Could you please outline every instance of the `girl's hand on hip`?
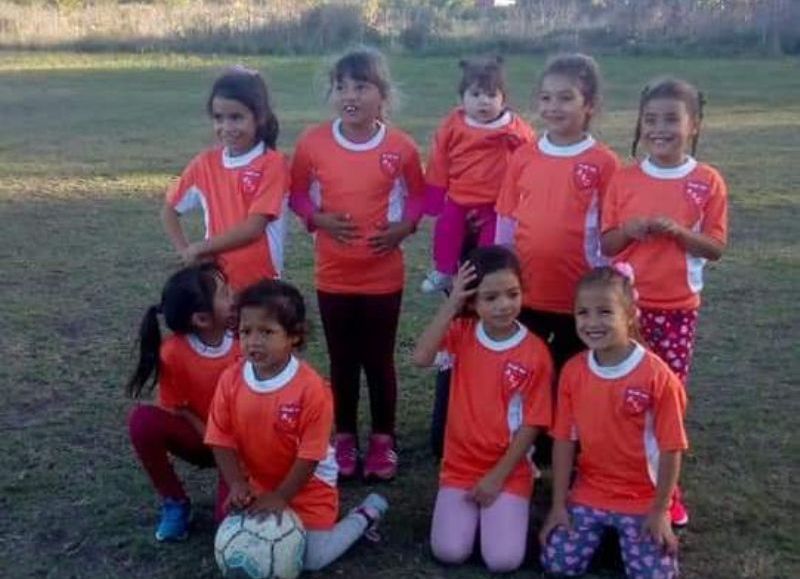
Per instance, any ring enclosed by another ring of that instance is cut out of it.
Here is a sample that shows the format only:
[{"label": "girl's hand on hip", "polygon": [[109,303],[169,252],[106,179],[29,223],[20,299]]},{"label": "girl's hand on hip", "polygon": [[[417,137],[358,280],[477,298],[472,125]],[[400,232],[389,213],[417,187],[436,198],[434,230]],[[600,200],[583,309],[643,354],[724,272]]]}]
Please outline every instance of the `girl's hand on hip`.
[{"label": "girl's hand on hip", "polygon": [[667,554],[674,555],[678,549],[678,540],[673,531],[668,512],[659,510],[649,512],[642,526],[642,535],[650,535],[655,542],[664,549]]},{"label": "girl's hand on hip", "polygon": [[378,233],[368,238],[368,244],[372,248],[373,252],[379,255],[387,253],[394,249],[409,235],[414,232],[415,226],[411,221],[401,221],[382,224],[377,227]]},{"label": "girl's hand on hip", "polygon": [[352,222],[352,218],[349,214],[341,213],[316,212],[312,217],[311,222],[317,228],[325,231],[338,242],[344,244],[348,244],[360,237],[357,230],[357,226]]}]

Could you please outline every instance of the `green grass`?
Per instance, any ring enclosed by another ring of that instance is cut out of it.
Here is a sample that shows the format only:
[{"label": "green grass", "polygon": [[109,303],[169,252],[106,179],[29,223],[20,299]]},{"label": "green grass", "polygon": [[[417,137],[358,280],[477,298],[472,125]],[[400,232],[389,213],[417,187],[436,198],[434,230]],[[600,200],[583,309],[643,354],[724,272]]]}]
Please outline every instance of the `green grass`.
[{"label": "green grass", "polygon": [[[0,474],[0,568],[4,577],[215,577],[210,514],[214,481],[210,473],[182,469],[199,510],[195,534],[185,546],[159,546],[152,541],[155,499],[129,448],[124,420],[130,405],[120,387],[130,367],[134,329],[144,308],[158,296],[164,277],[177,264],[156,217],[166,183],[212,138],[203,110],[206,92],[217,70],[230,61],[216,57],[0,53],[0,352],[0,382],[4,387],[0,426],[3,468]],[[797,61],[602,58],[607,81],[606,104],[596,132],[624,155],[628,151],[639,91],[646,78],[668,71],[698,83],[710,100],[698,156],[719,166],[727,177],[731,196],[731,243],[724,260],[710,268],[692,382],[688,428],[692,443],[682,479],[694,520],[684,540],[682,564],[686,577],[766,579],[800,577],[797,416],[800,412],[797,288],[800,284],[796,152],[800,149],[800,78]],[[393,505],[385,527],[385,541],[377,547],[359,545],[325,574],[344,577],[483,577],[479,565],[447,570],[433,563],[427,549],[428,528],[436,482],[436,465],[427,448],[427,425],[434,377],[407,364],[409,349],[436,304],[419,297],[415,290],[427,265],[428,225],[408,245],[408,288],[399,336],[401,477],[383,488]],[[437,121],[455,101],[456,59],[394,59],[391,65],[404,94],[395,121],[426,145]],[[326,116],[319,59],[243,59],[268,73],[282,125],[281,147],[288,152],[301,128]],[[287,277],[312,296],[309,238],[295,229],[290,240]],[[519,56],[508,59],[514,104],[524,109],[543,59]],[[327,368],[318,323],[307,356],[320,370]],[[368,489],[356,483],[343,489],[345,507],[352,505]],[[514,577],[537,576],[529,564]]]}]

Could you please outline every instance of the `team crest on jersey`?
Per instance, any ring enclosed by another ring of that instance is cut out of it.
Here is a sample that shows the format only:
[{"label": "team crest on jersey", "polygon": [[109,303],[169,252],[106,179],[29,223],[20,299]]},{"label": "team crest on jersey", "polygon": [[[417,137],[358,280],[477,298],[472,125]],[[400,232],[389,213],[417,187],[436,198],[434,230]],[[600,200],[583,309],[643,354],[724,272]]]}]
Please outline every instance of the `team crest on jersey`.
[{"label": "team crest on jersey", "polygon": [[522,386],[529,376],[530,372],[525,366],[517,362],[511,361],[506,361],[503,371],[503,382],[504,390],[512,392],[517,390]]},{"label": "team crest on jersey", "polygon": [[580,190],[585,192],[596,189],[599,185],[600,171],[598,166],[593,164],[581,162],[574,165],[573,176],[575,186]]},{"label": "team crest on jersey", "polygon": [[400,173],[401,158],[399,153],[389,152],[381,153],[379,164],[380,162],[380,167],[383,173],[389,177],[395,179]]},{"label": "team crest on jersey", "polygon": [[260,171],[253,169],[246,169],[240,173],[239,178],[240,189],[244,196],[248,199],[252,198],[256,193],[260,184],[263,173]]},{"label": "team crest on jersey", "polygon": [[650,393],[643,389],[634,387],[630,387],[625,389],[624,398],[624,409],[626,414],[631,415],[637,415],[641,414],[650,408],[652,399]]},{"label": "team crest on jersey", "polygon": [[278,409],[277,424],[277,429],[283,432],[291,433],[295,433],[298,428],[301,411],[301,407],[299,403],[281,404]]},{"label": "team crest on jersey", "polygon": [[684,191],[685,194],[694,205],[701,208],[705,205],[710,193],[710,187],[705,183],[697,181],[691,181],[691,180],[686,183]]}]

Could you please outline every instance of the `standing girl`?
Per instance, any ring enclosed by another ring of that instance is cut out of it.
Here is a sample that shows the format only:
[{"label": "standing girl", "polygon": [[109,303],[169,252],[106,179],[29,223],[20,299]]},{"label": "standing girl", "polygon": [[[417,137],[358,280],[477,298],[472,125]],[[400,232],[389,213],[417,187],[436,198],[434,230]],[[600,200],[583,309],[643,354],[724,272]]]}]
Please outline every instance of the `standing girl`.
[{"label": "standing girl", "polygon": [[606,146],[596,141],[588,131],[591,120],[600,105],[600,77],[597,63],[589,56],[574,54],[552,58],[547,64],[539,82],[536,96],[538,113],[546,127],[546,133],[535,143],[521,146],[512,156],[497,204],[498,221],[497,242],[504,244],[513,244],[522,264],[524,294],[521,320],[528,328],[548,342],[557,368],[584,346],[576,335],[572,313],[575,287],[581,276],[602,261],[599,248],[599,211],[601,198],[618,163],[616,155]]},{"label": "standing girl", "polygon": [[292,164],[291,206],[306,222],[310,230],[315,230],[316,285],[320,312],[328,348],[336,413],[336,456],[342,477],[354,477],[358,467],[357,418],[361,371],[363,367],[369,389],[372,427],[364,468],[365,477],[388,481],[396,475],[395,422],[397,389],[394,359],[394,348],[404,280],[402,240],[414,232],[422,211],[424,185],[417,147],[408,135],[384,123],[385,111],[390,100],[391,84],[383,55],[371,49],[355,50],[339,59],[330,72],[330,95],[338,117],[307,130],[299,139]]},{"label": "standing girl", "polygon": [[[163,290],[160,304],[151,306],[142,320],[139,335],[139,362],[126,387],[129,396],[138,397],[147,386],[150,390],[158,383],[158,405],[137,405],[128,417],[131,442],[140,461],[161,499],[161,519],[156,530],[156,539],[160,541],[181,540],[187,538],[190,518],[190,502],[169,460],[169,454],[200,467],[215,467],[215,462],[211,450],[203,444],[207,416],[218,378],[224,369],[235,361],[239,355],[238,343],[230,330],[233,323],[232,301],[224,275],[214,264],[208,263],[181,270],[169,278]],[[222,506],[227,495],[227,487],[220,477],[215,515],[217,521],[222,519]],[[158,318],[163,314],[167,327],[174,333],[162,342]]]},{"label": "standing girl", "polygon": [[[471,555],[478,528],[484,561],[492,572],[509,572],[520,565],[525,555],[534,469],[528,455],[535,437],[550,425],[552,410],[551,395],[552,363],[546,345],[517,321],[522,299],[520,265],[514,254],[504,247],[491,246],[476,249],[457,273],[451,293],[417,343],[412,361],[419,366],[428,366],[436,362],[453,365],[452,378],[439,487],[432,521],[431,544],[434,556],[445,563],[462,563]],[[460,317],[465,305],[477,316]]]},{"label": "standing girl", "polygon": [[[574,356],[565,366],[560,376],[559,399],[553,429],[553,505],[539,535],[543,546],[541,561],[546,572],[574,576],[585,573],[605,528],[617,529],[627,578],[660,579],[677,577],[677,540],[672,531],[668,509],[678,480],[682,453],[688,447],[683,422],[686,399],[681,382],[662,360],[638,343],[637,313],[631,281],[625,274],[609,267],[601,267],[592,271],[581,280],[577,290],[575,309],[577,332],[590,351]],[[574,456],[579,443],[577,474],[570,490]]]},{"label": "standing girl", "polygon": [[244,290],[238,297],[239,333],[245,359],[233,365],[221,376],[211,409],[205,441],[214,448],[214,454],[230,489],[228,507],[255,513],[279,515],[288,506],[298,514],[308,532],[304,569],[319,570],[337,558],[370,529],[389,507],[383,497],[372,494],[356,509],[336,524],[338,510],[337,469],[330,442],[333,419],[333,404],[329,387],[309,365],[295,357],[294,351],[304,345],[307,329],[304,300],[296,288],[280,280],[264,280]]},{"label": "standing girl", "polygon": [[685,383],[690,369],[701,290],[703,286],[703,268],[707,259],[719,260],[725,248],[727,236],[727,194],[725,182],[715,168],[693,159],[703,113],[703,98],[694,86],[680,80],[663,77],[648,84],[642,92],[633,147],[634,156],[639,140],[643,142],[648,154],[642,162],[620,170],[613,180],[603,206],[602,229],[602,246],[604,254],[630,263],[635,271],[644,338],[651,349],[660,356]]},{"label": "standing girl", "polygon": [[[212,258],[219,262],[233,289],[237,291],[260,279],[278,277],[282,268],[285,221],[282,216],[288,189],[288,172],[284,158],[275,148],[278,135],[278,122],[272,109],[266,85],[259,72],[241,67],[235,67],[223,73],[214,83],[207,102],[207,110],[220,146],[203,152],[193,159],[176,185],[169,190],[161,214],[164,227],[176,250],[187,264]],[[179,218],[185,213],[201,207],[204,215],[205,239],[189,244]]]},{"label": "standing girl", "polygon": [[462,103],[443,120],[436,132],[426,172],[426,211],[432,215],[438,215],[433,242],[434,268],[422,283],[421,290],[426,293],[449,289],[452,277],[457,271],[459,257],[468,227],[467,216],[471,213],[478,224],[478,244],[484,246],[494,243],[496,219],[495,205],[510,154],[518,147],[533,140],[534,133],[527,123],[507,107],[507,92],[502,57],[461,61],[462,77],[458,90]]}]

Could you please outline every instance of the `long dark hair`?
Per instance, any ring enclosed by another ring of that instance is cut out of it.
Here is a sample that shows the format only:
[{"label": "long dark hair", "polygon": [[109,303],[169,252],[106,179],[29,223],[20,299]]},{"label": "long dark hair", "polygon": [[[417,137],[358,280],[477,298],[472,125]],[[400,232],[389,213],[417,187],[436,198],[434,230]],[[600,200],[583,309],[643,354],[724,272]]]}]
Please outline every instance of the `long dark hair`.
[{"label": "long dark hair", "polygon": [[139,354],[136,367],[125,387],[126,393],[133,398],[141,396],[143,390],[152,391],[158,381],[159,371],[159,356],[162,340],[158,316],[163,315],[166,326],[175,334],[187,334],[194,331],[192,320],[194,313],[209,313],[213,312],[215,294],[218,281],[226,279],[220,268],[211,262],[179,270],[168,279],[163,289],[160,303],[148,307],[141,321],[136,342]]}]

